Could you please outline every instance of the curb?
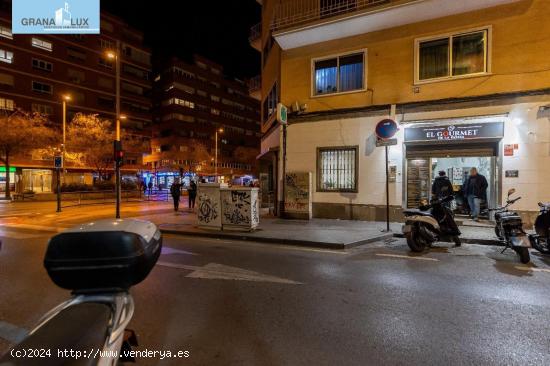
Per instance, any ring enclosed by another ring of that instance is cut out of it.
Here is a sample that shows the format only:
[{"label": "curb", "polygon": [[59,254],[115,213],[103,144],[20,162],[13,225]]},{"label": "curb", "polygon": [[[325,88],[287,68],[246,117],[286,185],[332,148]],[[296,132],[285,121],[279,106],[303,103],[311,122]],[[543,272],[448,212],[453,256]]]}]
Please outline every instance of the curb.
[{"label": "curb", "polygon": [[290,245],[309,247],[315,248],[334,249],[342,250],[351,248],[366,244],[391,238],[395,234],[387,233],[368,238],[363,240],[347,243],[322,242],[294,239],[288,239],[268,237],[258,237],[235,233],[207,232],[188,231],[163,228],[161,226],[160,231],[165,234],[188,236],[202,237],[220,239],[229,239],[233,240],[259,242],[271,244]]},{"label": "curb", "polygon": [[[471,244],[476,244],[494,246],[504,246],[500,240],[496,239],[483,239],[469,238],[465,238],[461,237],[460,239],[462,243]],[[398,238],[404,238],[404,235],[400,233],[396,233],[392,236]]]}]

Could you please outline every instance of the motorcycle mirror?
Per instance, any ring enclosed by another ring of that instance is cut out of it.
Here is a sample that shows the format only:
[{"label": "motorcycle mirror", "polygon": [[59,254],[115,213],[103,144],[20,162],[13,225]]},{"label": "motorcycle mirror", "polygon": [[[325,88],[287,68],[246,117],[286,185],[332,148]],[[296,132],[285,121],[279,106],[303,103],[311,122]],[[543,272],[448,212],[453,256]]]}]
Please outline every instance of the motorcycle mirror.
[{"label": "motorcycle mirror", "polygon": [[515,188],[512,188],[508,190],[508,197],[515,193],[516,189],[515,191]]}]

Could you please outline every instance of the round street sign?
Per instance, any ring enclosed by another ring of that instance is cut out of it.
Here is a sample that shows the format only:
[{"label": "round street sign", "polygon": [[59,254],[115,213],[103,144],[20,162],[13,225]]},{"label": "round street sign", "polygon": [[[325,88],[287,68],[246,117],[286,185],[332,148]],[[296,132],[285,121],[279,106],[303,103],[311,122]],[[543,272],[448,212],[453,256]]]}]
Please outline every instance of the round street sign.
[{"label": "round street sign", "polygon": [[376,126],[376,128],[375,132],[378,138],[383,139],[389,139],[393,137],[398,130],[398,128],[397,124],[394,120],[390,119],[384,119],[379,122]]}]

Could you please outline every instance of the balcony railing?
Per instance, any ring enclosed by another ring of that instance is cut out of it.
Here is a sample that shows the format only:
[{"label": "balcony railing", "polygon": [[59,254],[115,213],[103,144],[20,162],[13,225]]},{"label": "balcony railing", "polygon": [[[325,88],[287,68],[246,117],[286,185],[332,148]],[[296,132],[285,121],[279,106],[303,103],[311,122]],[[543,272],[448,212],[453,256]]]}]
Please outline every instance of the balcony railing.
[{"label": "balcony railing", "polygon": [[276,5],[273,20],[271,26],[272,30],[276,31],[301,25],[316,21],[341,15],[370,9],[389,4],[407,2],[402,0],[284,0]]},{"label": "balcony railing", "polygon": [[248,84],[249,93],[260,89],[261,87],[261,76],[259,75],[248,80],[247,84]]},{"label": "balcony railing", "polygon": [[249,42],[253,42],[261,37],[261,23],[258,23],[251,27],[249,37]]}]

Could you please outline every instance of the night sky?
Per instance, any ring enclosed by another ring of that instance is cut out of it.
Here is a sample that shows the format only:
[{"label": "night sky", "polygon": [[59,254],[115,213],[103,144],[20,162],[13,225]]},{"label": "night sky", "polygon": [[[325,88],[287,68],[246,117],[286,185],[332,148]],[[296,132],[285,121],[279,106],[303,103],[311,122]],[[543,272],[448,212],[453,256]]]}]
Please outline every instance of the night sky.
[{"label": "night sky", "polygon": [[260,74],[260,53],[250,46],[248,40],[250,27],[259,22],[261,17],[261,6],[254,0],[201,0],[197,1],[185,0],[101,0],[101,8],[126,20],[130,25],[145,32],[146,45],[152,48],[154,57],[159,58],[177,56],[190,61],[192,53],[198,53],[224,66],[225,74],[239,78],[252,77]]}]

